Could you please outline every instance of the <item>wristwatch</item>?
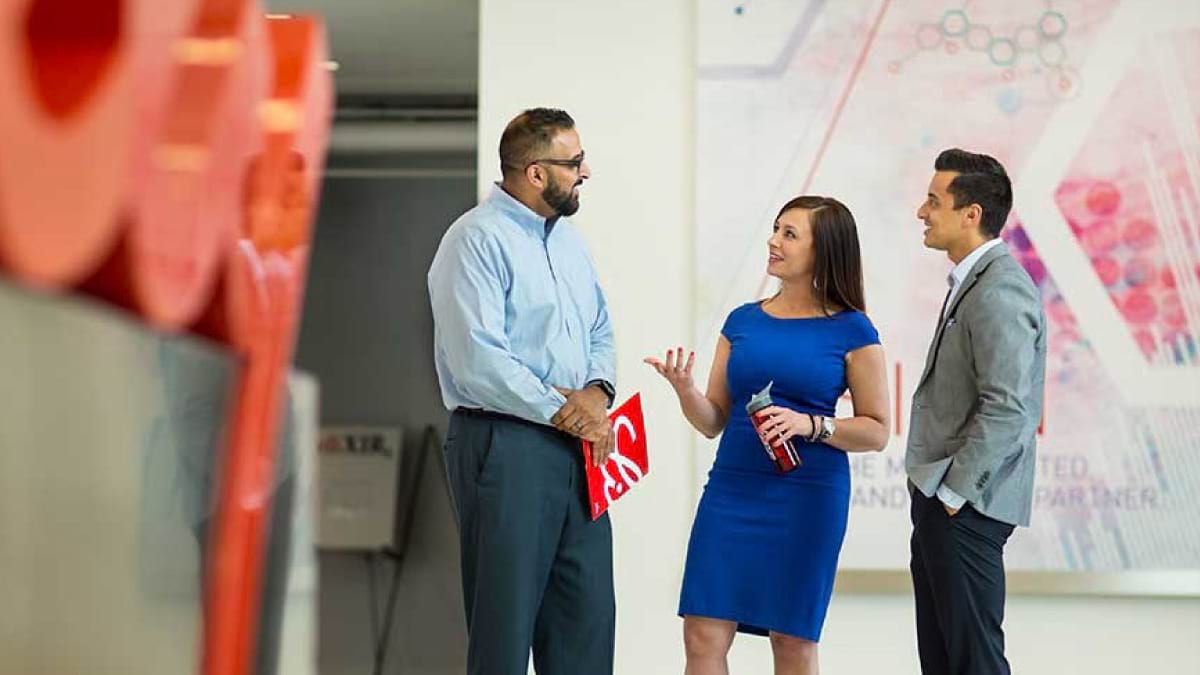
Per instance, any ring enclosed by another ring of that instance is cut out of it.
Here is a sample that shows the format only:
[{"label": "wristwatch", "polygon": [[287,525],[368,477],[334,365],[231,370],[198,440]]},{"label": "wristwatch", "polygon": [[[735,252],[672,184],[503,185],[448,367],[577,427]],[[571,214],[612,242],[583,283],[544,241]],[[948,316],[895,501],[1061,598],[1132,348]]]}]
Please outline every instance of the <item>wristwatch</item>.
[{"label": "wristwatch", "polygon": [[595,379],[586,383],[585,387],[596,385],[606,394],[608,400],[607,408],[611,408],[615,400],[615,387],[607,381],[602,379]]},{"label": "wristwatch", "polygon": [[832,437],[836,430],[836,424],[833,417],[827,417],[823,416],[821,419],[821,428],[817,440],[818,442],[822,442]]}]

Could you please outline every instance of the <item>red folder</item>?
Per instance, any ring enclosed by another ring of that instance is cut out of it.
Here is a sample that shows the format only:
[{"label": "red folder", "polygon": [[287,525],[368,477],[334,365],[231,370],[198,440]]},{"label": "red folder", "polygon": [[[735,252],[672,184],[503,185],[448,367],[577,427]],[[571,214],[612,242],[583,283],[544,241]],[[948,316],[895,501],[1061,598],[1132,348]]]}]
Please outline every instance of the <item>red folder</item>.
[{"label": "red folder", "polygon": [[591,443],[582,441],[588,485],[589,500],[592,520],[599,518],[611,504],[625,495],[643,478],[649,473],[649,466],[643,414],[639,394],[635,394],[610,415],[615,435],[614,449],[603,466],[597,467],[591,463]]}]

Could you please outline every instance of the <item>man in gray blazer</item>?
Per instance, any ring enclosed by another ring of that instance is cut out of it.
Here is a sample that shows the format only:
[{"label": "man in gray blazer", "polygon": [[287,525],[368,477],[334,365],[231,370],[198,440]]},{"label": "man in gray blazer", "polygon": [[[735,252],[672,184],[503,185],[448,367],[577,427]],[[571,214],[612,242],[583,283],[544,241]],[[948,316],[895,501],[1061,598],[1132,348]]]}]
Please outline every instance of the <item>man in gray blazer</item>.
[{"label": "man in gray blazer", "polygon": [[1042,408],[1046,351],[1046,323],[1038,288],[998,237],[1012,205],[1011,183],[1003,167],[990,156],[952,149],[939,154],[926,199],[916,214],[925,225],[924,246],[946,252],[955,266],[947,280],[949,287],[920,381],[914,394],[905,462],[912,498],[911,571],[915,593],[918,649],[925,675],[1009,674],[1002,627],[1005,596],[1003,548],[1014,527],[1030,525],[1036,437]]}]

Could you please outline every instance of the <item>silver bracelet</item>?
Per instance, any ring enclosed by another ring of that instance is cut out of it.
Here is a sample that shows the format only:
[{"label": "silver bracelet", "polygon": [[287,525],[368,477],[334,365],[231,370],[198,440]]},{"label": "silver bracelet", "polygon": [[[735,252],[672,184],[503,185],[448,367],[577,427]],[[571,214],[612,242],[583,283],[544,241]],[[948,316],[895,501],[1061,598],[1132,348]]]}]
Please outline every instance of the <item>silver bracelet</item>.
[{"label": "silver bracelet", "polygon": [[815,443],[820,441],[820,432],[821,434],[823,424],[818,424],[817,420],[824,419],[820,416],[815,416],[809,414],[810,419],[812,422],[812,432],[806,440],[811,443]]}]

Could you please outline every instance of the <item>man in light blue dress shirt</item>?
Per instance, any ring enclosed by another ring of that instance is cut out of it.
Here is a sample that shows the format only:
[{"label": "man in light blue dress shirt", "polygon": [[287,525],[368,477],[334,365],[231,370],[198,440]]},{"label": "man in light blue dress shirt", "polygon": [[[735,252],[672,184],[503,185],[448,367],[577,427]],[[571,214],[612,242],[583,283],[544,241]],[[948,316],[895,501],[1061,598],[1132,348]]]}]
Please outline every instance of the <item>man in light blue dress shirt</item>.
[{"label": "man in light blue dress shirt", "polygon": [[537,107],[520,114],[507,125],[499,149],[503,178],[483,202],[457,219],[444,235],[427,277],[435,324],[435,361],[444,403],[452,413],[445,451],[460,533],[462,576],[468,635],[468,673],[525,675],[531,651],[539,675],[612,673],[615,608],[612,574],[611,526],[607,514],[593,522],[589,516],[581,438],[594,444],[590,462],[603,463],[613,446],[613,433],[606,414],[615,393],[615,349],[607,305],[583,238],[567,218],[579,209],[579,187],[591,176],[573,119],[563,111]]}]

